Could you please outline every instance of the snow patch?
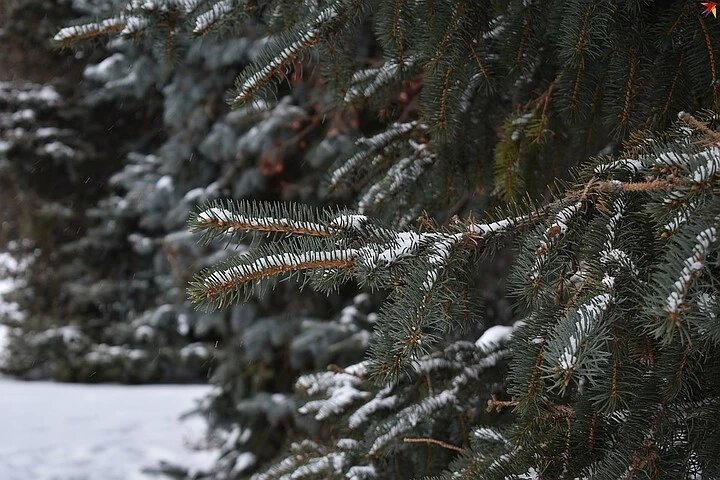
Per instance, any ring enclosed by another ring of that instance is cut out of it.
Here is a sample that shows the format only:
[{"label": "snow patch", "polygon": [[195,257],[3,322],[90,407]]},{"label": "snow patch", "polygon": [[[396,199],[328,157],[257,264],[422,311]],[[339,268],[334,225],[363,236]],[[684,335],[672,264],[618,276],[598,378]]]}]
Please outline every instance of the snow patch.
[{"label": "snow patch", "polygon": [[495,325],[487,329],[475,343],[475,345],[485,352],[489,352],[498,346],[508,341],[512,334],[514,327],[512,326]]},{"label": "snow patch", "polygon": [[233,467],[233,472],[239,474],[247,470],[253,466],[256,462],[256,457],[253,453],[247,452],[242,452],[237,458]]},{"label": "snow patch", "polygon": [[156,189],[162,191],[166,191],[171,192],[173,189],[173,179],[169,175],[165,175],[158,179],[156,183]]},{"label": "snow patch", "polygon": [[198,400],[206,395],[211,387],[198,385],[169,385],[135,386],[62,384],[49,382],[28,382],[0,379],[0,475],[3,480],[149,480],[159,478],[145,471],[165,462],[188,469],[191,473],[209,470],[217,460],[217,452],[192,449],[193,445],[201,444],[205,434],[205,423],[200,417],[193,417],[181,422],[179,417],[193,408]]}]

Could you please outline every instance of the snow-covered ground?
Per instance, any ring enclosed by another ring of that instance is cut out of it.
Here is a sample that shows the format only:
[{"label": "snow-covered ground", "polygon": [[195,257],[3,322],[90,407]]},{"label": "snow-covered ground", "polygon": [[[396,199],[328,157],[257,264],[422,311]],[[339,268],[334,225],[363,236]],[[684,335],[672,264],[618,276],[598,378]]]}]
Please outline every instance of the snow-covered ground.
[{"label": "snow-covered ground", "polygon": [[[0,377],[0,480],[136,480],[159,479],[158,475],[151,475],[146,468],[155,469],[163,462],[193,471],[206,470],[216,462],[215,451],[201,449],[205,439],[205,421],[196,415],[181,421],[181,416],[194,408],[197,401],[206,396],[211,387],[200,385],[156,385],[140,386],[65,384],[50,382],[26,382]],[[17,304],[6,297],[21,286],[15,274],[22,265],[8,253],[0,252],[0,316],[12,321],[21,321],[24,317]],[[0,362],[3,357],[3,348],[6,341],[7,327],[0,325]]]},{"label": "snow-covered ground", "polygon": [[194,407],[195,401],[206,395],[210,387],[194,385],[169,385],[137,386],[64,384],[49,382],[23,382],[0,377],[0,480],[145,480],[158,477],[142,471],[163,461],[203,471],[216,460],[212,452],[195,448],[203,443],[204,423],[198,416],[181,421],[179,417]]}]

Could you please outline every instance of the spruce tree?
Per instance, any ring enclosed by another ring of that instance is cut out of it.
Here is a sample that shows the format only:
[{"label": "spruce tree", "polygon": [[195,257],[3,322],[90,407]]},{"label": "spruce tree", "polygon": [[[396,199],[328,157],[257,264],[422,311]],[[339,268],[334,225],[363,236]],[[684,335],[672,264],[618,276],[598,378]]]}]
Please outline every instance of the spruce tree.
[{"label": "spruce tree", "polygon": [[[718,476],[717,293],[717,174],[720,163],[715,114],[680,114],[681,123],[662,134],[679,111],[718,106],[717,25],[693,2],[592,1],[508,1],[504,2],[335,0],[310,2],[169,1],[131,2],[123,13],[100,21],[63,30],[57,38],[66,42],[110,33],[128,37],[147,27],[156,37],[170,17],[190,23],[194,35],[211,35],[217,26],[227,33],[249,21],[264,22],[270,35],[254,62],[240,74],[229,100],[235,107],[257,109],[284,92],[283,77],[292,84],[315,64],[336,98],[336,115],[360,109],[381,114],[364,127],[355,149],[327,171],[326,189],[354,199],[351,205],[333,208],[241,200],[216,200],[198,208],[190,224],[209,241],[239,239],[244,231],[271,235],[273,240],[200,272],[189,291],[199,305],[224,308],[255,296],[278,279],[297,279],[322,292],[335,292],[349,281],[389,295],[373,323],[366,360],[299,377],[296,388],[309,399],[297,412],[312,424],[277,462],[263,469],[252,457],[237,455],[224,471],[229,478],[257,467],[256,478],[409,478],[426,475],[453,478],[714,478]],[[480,320],[474,303],[477,257],[495,255],[516,238],[511,284],[516,317],[512,325],[491,325],[478,339],[468,333]],[[371,57],[357,60],[371,31]],[[530,199],[505,204],[527,192]],[[569,167],[579,164],[578,174],[568,175]]]},{"label": "spruce tree", "polygon": [[[314,202],[321,174],[317,169],[328,166],[352,147],[350,117],[323,122],[333,97],[314,74],[296,81],[296,90],[256,108],[231,110],[222,100],[238,69],[248,64],[266,42],[251,24],[240,38],[207,36],[198,42],[190,42],[194,21],[174,24],[172,50],[164,47],[167,31],[149,28],[135,35],[97,39],[96,45],[78,44],[75,52],[61,48],[61,54],[87,59],[72,95],[57,110],[97,114],[109,122],[108,126],[90,118],[86,123],[119,135],[89,137],[119,152],[110,163],[91,156],[90,167],[106,166],[106,174],[91,170],[79,179],[102,187],[101,194],[89,196],[90,188],[72,184],[72,190],[85,196],[83,204],[66,202],[73,210],[70,239],[47,235],[42,248],[54,257],[34,264],[21,306],[30,321],[14,322],[5,372],[29,378],[51,378],[75,381],[167,382],[208,380],[218,386],[200,407],[212,427],[212,445],[222,445],[217,475],[234,475],[261,465],[278,452],[288,435],[309,435],[315,427],[296,414],[297,402],[291,388],[299,375],[324,368],[328,363],[348,364],[360,359],[367,345],[371,299],[351,293],[310,299],[298,296],[296,284],[226,312],[195,311],[185,293],[188,281],[197,270],[238,252],[224,251],[225,243],[199,247],[185,224],[196,203],[229,196]],[[153,25],[173,12],[145,3],[135,11]],[[51,309],[35,300],[46,282],[61,291],[46,296],[57,301]],[[12,148],[13,166],[22,167],[21,159],[34,158],[31,151]],[[79,13],[101,14],[102,1]],[[139,130],[128,133],[123,127],[128,116]],[[79,138],[95,131],[88,127],[73,134]],[[18,178],[33,177],[33,172],[19,169]],[[53,46],[63,46],[62,34]],[[311,162],[302,161],[308,151]],[[346,306],[347,314],[336,316]]]}]

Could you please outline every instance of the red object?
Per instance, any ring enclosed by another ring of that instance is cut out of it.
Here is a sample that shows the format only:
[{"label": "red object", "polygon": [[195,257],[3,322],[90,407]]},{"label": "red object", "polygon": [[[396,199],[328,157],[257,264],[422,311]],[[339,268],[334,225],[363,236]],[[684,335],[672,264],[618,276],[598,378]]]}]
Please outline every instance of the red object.
[{"label": "red object", "polygon": [[703,2],[700,4],[706,8],[703,12],[704,15],[707,16],[711,14],[713,15],[713,17],[717,18],[717,9],[718,3],[714,2]]}]

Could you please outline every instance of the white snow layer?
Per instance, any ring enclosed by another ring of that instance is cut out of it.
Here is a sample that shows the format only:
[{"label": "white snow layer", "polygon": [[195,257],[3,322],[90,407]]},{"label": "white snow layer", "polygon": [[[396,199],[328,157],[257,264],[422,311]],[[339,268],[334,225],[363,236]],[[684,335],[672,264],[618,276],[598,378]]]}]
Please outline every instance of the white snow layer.
[{"label": "white snow layer", "polygon": [[475,343],[475,345],[483,350],[488,352],[500,345],[508,341],[512,334],[514,327],[510,326],[495,325],[487,329]]},{"label": "white snow layer", "polygon": [[[15,278],[12,278],[18,270],[25,267],[25,264],[19,262],[9,254],[4,252],[0,252],[0,316],[13,321],[18,321],[22,320],[23,316],[18,304],[3,297],[8,295],[22,286]],[[4,335],[2,326],[0,326],[0,352],[2,352],[3,339]]]},{"label": "white snow layer", "polygon": [[168,462],[195,471],[208,470],[217,459],[213,451],[194,449],[193,446],[203,444],[205,423],[199,416],[180,421],[179,417],[194,407],[196,401],[206,395],[210,387],[198,385],[164,385],[140,386],[63,384],[48,382],[25,382],[0,378],[0,480],[145,480],[167,478],[150,475],[145,469],[156,467],[162,462]]},{"label": "white snow layer", "polygon": [[[19,268],[25,268],[16,259],[6,252],[0,252],[0,318],[3,318],[14,321],[19,321],[23,319],[23,314],[20,310],[18,304],[7,299],[6,297],[21,286],[17,280],[13,278],[8,278],[16,273]],[[0,324],[0,366],[3,361],[3,353],[6,347],[8,328],[6,325]]]}]

